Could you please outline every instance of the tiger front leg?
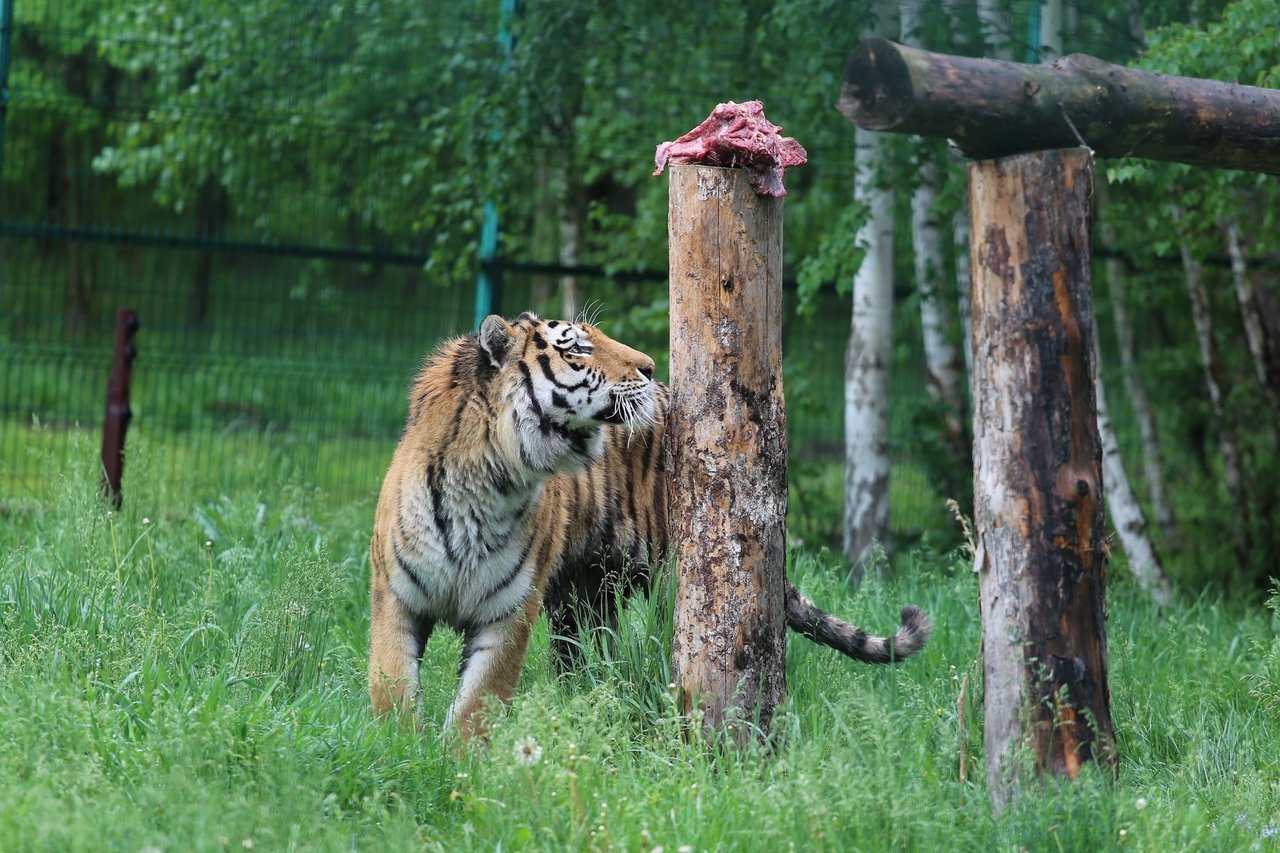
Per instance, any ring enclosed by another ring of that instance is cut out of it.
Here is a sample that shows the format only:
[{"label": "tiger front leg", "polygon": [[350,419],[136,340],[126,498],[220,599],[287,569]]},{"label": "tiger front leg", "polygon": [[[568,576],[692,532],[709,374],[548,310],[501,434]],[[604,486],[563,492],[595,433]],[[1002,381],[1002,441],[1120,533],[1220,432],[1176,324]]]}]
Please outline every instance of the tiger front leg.
[{"label": "tiger front leg", "polygon": [[371,587],[371,633],[369,679],[369,690],[373,708],[377,715],[386,717],[398,711],[420,728],[421,722],[421,694],[419,676],[422,655],[432,630],[433,621],[410,612],[387,586],[380,583],[376,574]]},{"label": "tiger front leg", "polygon": [[444,722],[446,729],[456,724],[463,740],[484,735],[487,727],[484,718],[486,700],[493,696],[504,704],[511,700],[519,679],[533,626],[539,614],[539,601],[536,593],[513,618],[466,632],[457,694]]}]

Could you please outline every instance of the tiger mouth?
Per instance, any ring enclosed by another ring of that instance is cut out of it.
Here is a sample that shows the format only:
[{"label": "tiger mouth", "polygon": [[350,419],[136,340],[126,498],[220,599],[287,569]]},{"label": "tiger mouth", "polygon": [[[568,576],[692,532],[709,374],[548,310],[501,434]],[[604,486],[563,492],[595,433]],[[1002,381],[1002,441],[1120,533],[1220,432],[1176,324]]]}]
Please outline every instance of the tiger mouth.
[{"label": "tiger mouth", "polygon": [[652,416],[649,411],[650,401],[647,394],[624,394],[615,392],[611,396],[608,404],[595,418],[602,423],[636,428],[651,420]]}]

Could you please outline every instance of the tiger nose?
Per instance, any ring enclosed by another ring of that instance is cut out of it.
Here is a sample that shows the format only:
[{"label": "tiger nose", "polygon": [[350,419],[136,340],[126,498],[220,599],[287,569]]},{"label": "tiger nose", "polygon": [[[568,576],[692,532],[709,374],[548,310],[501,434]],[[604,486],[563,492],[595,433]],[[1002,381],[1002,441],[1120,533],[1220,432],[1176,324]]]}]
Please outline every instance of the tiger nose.
[{"label": "tiger nose", "polygon": [[637,365],[637,370],[648,380],[652,380],[654,375],[655,365],[652,359],[646,359],[646,360]]}]

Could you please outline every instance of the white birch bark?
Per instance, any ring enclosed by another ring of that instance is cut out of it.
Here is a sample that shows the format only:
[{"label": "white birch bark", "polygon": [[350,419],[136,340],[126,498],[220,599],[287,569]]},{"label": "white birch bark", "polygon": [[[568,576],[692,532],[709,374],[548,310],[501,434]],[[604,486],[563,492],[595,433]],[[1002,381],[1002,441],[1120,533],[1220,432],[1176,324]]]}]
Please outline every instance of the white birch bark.
[{"label": "white birch bark", "polygon": [[1247,344],[1252,360],[1255,376],[1271,409],[1280,414],[1280,403],[1275,390],[1277,386],[1276,377],[1269,376],[1266,333],[1249,276],[1238,222],[1233,220],[1226,224],[1227,246],[1231,264],[1234,289]]},{"label": "white birch bark", "polygon": [[[856,129],[855,201],[869,211],[855,238],[866,253],[854,277],[850,332],[845,361],[845,481],[843,535],[843,551],[852,563],[851,581],[856,583],[865,571],[875,544],[887,542],[889,527],[889,388],[893,287],[893,191],[883,173],[887,166],[888,140],[883,134]],[[862,35],[898,38],[897,5],[891,0],[877,0],[873,9],[873,21]]]},{"label": "white birch bark", "polygon": [[[1143,472],[1153,513],[1168,542],[1175,543],[1180,540],[1176,520],[1164,486],[1163,460],[1154,411],[1136,368],[1134,331],[1128,308],[1127,284],[1122,262],[1117,258],[1111,257],[1104,263],[1110,291],[1113,320],[1118,346],[1122,383],[1137,422],[1142,453]],[[1118,244],[1114,227],[1108,224],[1104,228],[1103,233],[1108,245],[1113,247]]]},{"label": "white birch bark", "polygon": [[[941,407],[949,442],[959,448],[963,442],[964,401],[960,388],[961,379],[956,352],[950,336],[952,318],[948,303],[943,298],[943,272],[942,231],[937,210],[939,171],[933,152],[919,137],[912,137],[919,158],[918,181],[911,198],[913,266],[916,286],[919,295],[927,389],[933,401]],[[922,34],[924,28],[923,5],[911,0],[903,0],[900,9],[903,44],[924,49]]]},{"label": "white birch bark", "polygon": [[889,518],[889,414],[888,403],[892,316],[893,192],[879,177],[888,141],[881,133],[858,130],[855,179],[855,200],[869,210],[868,220],[858,229],[856,240],[867,251],[853,281],[851,326],[845,365],[845,494],[843,551],[853,564],[853,580],[859,580],[875,543],[887,541]]},{"label": "white birch bark", "polygon": [[1165,605],[1173,601],[1172,591],[1148,532],[1146,517],[1131,487],[1109,413],[1104,386],[1100,349],[1097,345],[1098,333],[1095,320],[1095,352],[1097,419],[1102,451],[1103,480],[1104,492],[1110,519],[1126,555],[1128,564],[1139,585],[1150,594],[1157,603]]},{"label": "white birch bark", "polygon": [[963,434],[963,398],[960,391],[956,352],[949,335],[952,319],[948,303],[941,298],[943,269],[941,228],[936,213],[938,169],[929,151],[921,151],[926,160],[920,165],[920,182],[912,195],[912,231],[916,285],[920,295],[920,309],[928,391],[935,402],[942,407],[948,436],[959,442]]},{"label": "white birch bark", "polygon": [[1042,63],[1051,62],[1063,55],[1064,10],[1062,0],[1043,0],[1040,5],[1039,61]]},{"label": "white birch bark", "polygon": [[[1219,381],[1216,349],[1214,344],[1212,320],[1200,262],[1191,254],[1186,238],[1180,240],[1180,249],[1196,333],[1204,381],[1214,419],[1223,466],[1223,478],[1231,503],[1242,510],[1246,505],[1238,451],[1231,431],[1225,417],[1223,390]],[[1238,556],[1243,560],[1248,550],[1239,516],[1233,513],[1233,538]],[[1174,222],[1180,226],[1185,215],[1176,203],[1172,208]]]}]

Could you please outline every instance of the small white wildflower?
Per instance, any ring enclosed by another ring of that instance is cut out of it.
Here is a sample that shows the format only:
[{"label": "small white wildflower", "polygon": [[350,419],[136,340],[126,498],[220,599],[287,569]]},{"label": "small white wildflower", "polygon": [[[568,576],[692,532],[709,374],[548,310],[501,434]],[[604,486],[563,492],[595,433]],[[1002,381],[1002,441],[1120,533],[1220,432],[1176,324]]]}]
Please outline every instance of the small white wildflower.
[{"label": "small white wildflower", "polygon": [[693,849],[692,845],[682,845],[677,848],[677,853],[693,853]]},{"label": "small white wildflower", "polygon": [[539,763],[543,754],[543,749],[532,736],[528,736],[516,742],[514,749],[514,755],[517,762],[523,766],[530,767]]},{"label": "small white wildflower", "polygon": [[245,849],[252,849],[255,845],[255,841],[251,838],[244,838],[241,843],[241,846]]},{"label": "small white wildflower", "polygon": [[1264,839],[1269,839],[1277,837],[1280,832],[1275,825],[1268,825],[1261,830],[1260,837]]},{"label": "small white wildflower", "polygon": [[[147,517],[142,518],[142,523],[144,527],[150,526],[151,520]],[[245,839],[248,841],[252,844],[252,839]]]},{"label": "small white wildflower", "polygon": [[1143,797],[1139,797],[1135,802],[1135,807],[1138,811],[1146,808],[1148,804],[1147,799]]}]

